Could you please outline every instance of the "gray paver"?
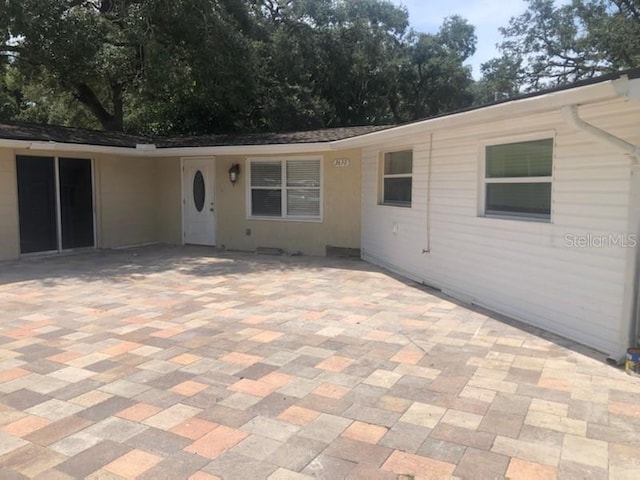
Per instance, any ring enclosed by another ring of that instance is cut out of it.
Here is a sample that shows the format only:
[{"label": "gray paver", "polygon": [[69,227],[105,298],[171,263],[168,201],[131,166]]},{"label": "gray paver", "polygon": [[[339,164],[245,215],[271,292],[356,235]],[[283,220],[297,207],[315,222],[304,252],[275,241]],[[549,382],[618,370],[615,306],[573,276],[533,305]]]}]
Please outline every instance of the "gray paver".
[{"label": "gray paver", "polygon": [[273,257],[195,247],[180,248],[159,246],[130,250],[97,252],[3,263],[0,269],[0,310],[13,312],[0,323],[0,478],[186,478],[201,471],[224,478],[315,478],[390,479],[418,477],[425,471],[444,477],[624,478],[637,472],[640,448],[639,380],[605,364],[597,352],[479,308],[471,308],[358,260],[302,257]]}]

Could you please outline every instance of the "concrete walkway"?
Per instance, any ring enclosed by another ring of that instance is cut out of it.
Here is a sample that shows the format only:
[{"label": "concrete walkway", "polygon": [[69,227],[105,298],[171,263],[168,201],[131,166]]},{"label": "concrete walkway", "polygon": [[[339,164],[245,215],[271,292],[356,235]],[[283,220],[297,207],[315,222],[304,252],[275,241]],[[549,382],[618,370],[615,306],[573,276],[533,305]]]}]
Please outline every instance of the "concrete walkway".
[{"label": "concrete walkway", "polygon": [[599,353],[479,309],[472,309],[357,260],[259,256],[195,248],[152,247],[138,250],[103,252],[0,263],[0,479],[15,479],[263,479],[466,479],[637,478],[640,474],[640,380],[605,364]]}]

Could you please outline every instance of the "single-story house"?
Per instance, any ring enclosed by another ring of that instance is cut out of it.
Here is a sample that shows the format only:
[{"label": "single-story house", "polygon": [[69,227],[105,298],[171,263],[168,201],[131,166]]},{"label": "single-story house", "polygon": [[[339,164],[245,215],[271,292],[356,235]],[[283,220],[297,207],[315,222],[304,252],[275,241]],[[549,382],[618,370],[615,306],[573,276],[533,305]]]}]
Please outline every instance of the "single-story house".
[{"label": "single-story house", "polygon": [[156,138],[18,123],[0,124],[0,260],[86,248],[110,248],[153,243],[213,245],[229,249],[250,250],[265,247],[320,256],[333,251],[360,252],[363,259],[467,301],[559,334],[618,358],[638,339],[638,236],[640,229],[640,70],[600,77],[593,80],[399,126],[342,128],[284,134],[216,135],[185,138]]}]

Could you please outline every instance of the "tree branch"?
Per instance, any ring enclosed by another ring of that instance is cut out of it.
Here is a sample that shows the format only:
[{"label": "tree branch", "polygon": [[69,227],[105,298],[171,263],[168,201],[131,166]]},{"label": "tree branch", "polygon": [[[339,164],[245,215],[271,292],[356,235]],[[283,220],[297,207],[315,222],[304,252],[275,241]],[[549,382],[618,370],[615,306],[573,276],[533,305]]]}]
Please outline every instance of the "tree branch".
[{"label": "tree branch", "polygon": [[[123,129],[122,110],[120,105],[120,119],[114,114],[110,114],[104,107],[93,90],[86,84],[82,83],[74,84],[75,94],[75,98],[87,107],[95,116],[105,130],[114,131],[122,131]],[[114,94],[114,104],[117,102]],[[122,102],[121,96],[119,101]]]}]

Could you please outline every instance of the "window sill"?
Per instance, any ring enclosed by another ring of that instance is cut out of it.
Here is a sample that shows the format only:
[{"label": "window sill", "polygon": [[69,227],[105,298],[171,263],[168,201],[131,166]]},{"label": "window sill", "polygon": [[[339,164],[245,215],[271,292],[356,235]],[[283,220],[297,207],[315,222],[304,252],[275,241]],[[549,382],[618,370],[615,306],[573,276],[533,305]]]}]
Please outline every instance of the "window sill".
[{"label": "window sill", "polygon": [[248,216],[247,219],[249,221],[259,221],[282,222],[307,223],[323,223],[323,218],[319,217],[308,218],[298,217],[268,217],[252,216]]},{"label": "window sill", "polygon": [[488,214],[479,215],[480,218],[484,218],[502,220],[507,220],[524,222],[539,223],[544,223],[551,224],[551,218],[537,217],[524,216],[512,215]]},{"label": "window sill", "polygon": [[379,206],[388,207],[392,207],[409,209],[413,207],[412,206],[411,204],[389,203],[378,203]]}]

